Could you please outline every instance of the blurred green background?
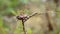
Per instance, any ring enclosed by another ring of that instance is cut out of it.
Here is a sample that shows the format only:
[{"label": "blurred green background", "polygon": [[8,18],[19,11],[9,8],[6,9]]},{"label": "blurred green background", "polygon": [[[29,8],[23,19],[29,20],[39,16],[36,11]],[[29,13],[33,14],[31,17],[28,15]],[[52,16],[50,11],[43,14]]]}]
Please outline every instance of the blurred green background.
[{"label": "blurred green background", "polygon": [[[24,10],[23,8],[24,6],[24,4],[28,4],[29,1],[27,0],[0,0],[0,34],[23,34],[23,28],[22,30],[23,25],[22,27],[22,22],[19,20],[18,22],[17,19],[15,17],[21,13],[19,12]],[[60,24],[60,6],[58,7],[57,7],[56,11],[57,17],[57,21],[59,29],[58,30],[60,33],[60,26],[59,28]],[[27,12],[24,12],[28,14],[30,13],[29,10],[25,10]],[[28,33],[31,34],[32,34],[32,31],[29,29]],[[36,0],[31,0],[34,2],[36,2]],[[38,3],[38,0],[37,1]],[[40,2],[41,2],[41,1],[40,0]]]}]

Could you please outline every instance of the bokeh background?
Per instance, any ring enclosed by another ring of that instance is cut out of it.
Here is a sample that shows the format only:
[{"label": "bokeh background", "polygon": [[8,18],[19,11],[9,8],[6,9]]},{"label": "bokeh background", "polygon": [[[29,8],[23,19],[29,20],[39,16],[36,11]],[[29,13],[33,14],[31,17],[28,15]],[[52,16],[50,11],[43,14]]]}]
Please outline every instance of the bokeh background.
[{"label": "bokeh background", "polygon": [[[55,18],[56,16],[56,22],[58,29],[50,34],[55,34],[57,33],[55,32],[60,32],[60,4],[60,0],[56,0],[59,1],[58,3],[58,7],[56,4],[55,2],[54,4],[54,0],[0,0],[0,34],[24,34],[23,29],[22,21],[21,20],[17,20],[16,17],[17,16],[22,12],[23,12],[28,15],[32,15],[30,14],[37,12],[38,13],[45,13],[46,10],[45,9],[47,5],[47,9],[52,10],[54,10],[56,15]],[[30,28],[28,31],[28,34],[32,34],[32,30]],[[32,24],[34,24],[33,22]],[[38,34],[40,34],[39,32]],[[36,9],[36,10],[35,11],[35,9]],[[39,11],[40,11],[41,12],[39,12]],[[54,14],[53,13],[53,15],[54,15]],[[35,17],[36,17],[36,16],[35,15]],[[31,20],[32,20],[32,19],[31,18]],[[41,34],[42,34],[42,33],[41,32]],[[59,34],[60,34],[60,33],[59,33]]]}]

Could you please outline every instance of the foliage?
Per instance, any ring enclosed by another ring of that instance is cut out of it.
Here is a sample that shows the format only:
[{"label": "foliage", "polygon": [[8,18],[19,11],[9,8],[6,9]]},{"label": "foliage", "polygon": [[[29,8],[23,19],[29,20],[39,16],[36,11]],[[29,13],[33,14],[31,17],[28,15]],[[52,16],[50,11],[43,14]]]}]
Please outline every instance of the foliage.
[{"label": "foliage", "polygon": [[[25,13],[29,15],[30,14],[29,10],[25,9],[26,10],[22,9],[24,4],[28,4],[29,0],[0,0],[0,34],[9,34],[7,32],[10,28],[10,24],[8,29],[7,26],[5,26],[4,27],[4,23],[5,23],[3,19],[4,19],[4,16],[6,16],[9,15],[7,16],[13,15],[11,16],[16,16],[20,14],[21,13],[19,12],[24,10]],[[23,28],[22,30],[23,25],[22,27],[22,22],[21,21],[17,21],[16,29],[12,32],[15,34],[23,34]],[[56,11],[57,13],[58,19],[60,20],[60,6],[59,6]],[[29,27],[28,32],[28,34],[32,34],[32,31]],[[36,2],[37,1],[38,3],[38,0],[31,0],[32,2]],[[5,24],[6,25],[9,23],[7,20],[7,24]],[[60,21],[59,23],[60,26]],[[12,24],[13,24],[13,23],[12,22]],[[60,30],[60,29],[59,28],[59,30]]]}]

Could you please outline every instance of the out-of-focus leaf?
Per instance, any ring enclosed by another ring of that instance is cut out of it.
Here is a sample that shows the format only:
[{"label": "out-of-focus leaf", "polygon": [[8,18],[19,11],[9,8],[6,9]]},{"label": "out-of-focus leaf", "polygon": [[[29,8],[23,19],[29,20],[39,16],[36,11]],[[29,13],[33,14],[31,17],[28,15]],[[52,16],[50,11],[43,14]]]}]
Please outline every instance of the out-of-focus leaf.
[{"label": "out-of-focus leaf", "polygon": [[14,15],[16,15],[18,14],[14,11],[12,11],[10,12]]}]

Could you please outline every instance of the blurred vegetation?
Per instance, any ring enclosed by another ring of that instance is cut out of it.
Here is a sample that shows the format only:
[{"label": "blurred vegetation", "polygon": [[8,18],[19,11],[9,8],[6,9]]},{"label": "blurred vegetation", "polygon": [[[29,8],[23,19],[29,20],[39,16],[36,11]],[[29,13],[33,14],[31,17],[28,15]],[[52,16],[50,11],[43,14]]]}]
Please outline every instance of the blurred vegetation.
[{"label": "blurred vegetation", "polygon": [[[22,26],[22,22],[21,21],[17,21],[15,24],[17,24],[15,29],[11,29],[12,27],[10,27],[12,23],[13,24],[13,22],[8,22],[12,20],[9,20],[9,18],[8,18],[4,20],[5,16],[7,16],[7,17],[13,17],[13,16],[16,16],[20,14],[20,11],[23,11],[24,9],[22,9],[24,5],[24,4],[27,4],[29,2],[28,0],[0,0],[0,34],[9,34],[9,32],[11,32],[10,34],[14,33],[14,34],[23,34],[23,29],[22,28],[23,26]],[[59,7],[58,6],[56,12],[57,13],[57,20],[58,20],[58,23],[60,27],[60,6]],[[32,34],[32,32],[31,29],[28,29],[28,34]],[[25,10],[26,11],[25,13],[29,14],[30,13],[29,10]],[[35,1],[35,0],[32,0],[32,1]],[[8,21],[5,21],[5,20],[8,20]],[[10,31],[10,30],[12,30]],[[13,26],[13,25],[12,26]],[[12,32],[11,31],[12,31]]]},{"label": "blurred vegetation", "polygon": [[[17,25],[16,26],[15,30],[12,30],[13,28],[11,29],[11,27],[10,27],[12,23],[11,22],[9,23],[10,20],[9,19],[5,19],[9,21],[4,21],[4,18],[6,15],[7,17],[12,17],[12,16],[15,16],[20,14],[20,11],[23,11],[24,9],[22,9],[24,4],[27,4],[28,3],[28,0],[0,0],[0,34],[9,34],[10,30],[12,31],[10,34],[12,34],[12,32],[15,34],[23,34],[23,28],[22,28],[23,27],[21,21],[16,22]],[[26,10],[27,11],[26,13],[28,13],[28,10]],[[13,26],[13,25],[12,26]],[[8,32],[9,31],[9,32]]]}]

